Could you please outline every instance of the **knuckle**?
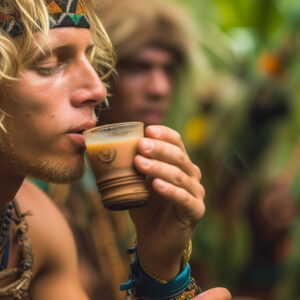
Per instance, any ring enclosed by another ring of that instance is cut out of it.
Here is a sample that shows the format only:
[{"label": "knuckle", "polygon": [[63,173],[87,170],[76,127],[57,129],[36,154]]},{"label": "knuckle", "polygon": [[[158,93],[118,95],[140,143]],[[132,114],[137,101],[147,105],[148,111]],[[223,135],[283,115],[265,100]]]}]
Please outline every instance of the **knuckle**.
[{"label": "knuckle", "polygon": [[180,164],[184,164],[186,160],[186,155],[182,152],[180,152],[177,156],[177,160],[178,160]]},{"label": "knuckle", "polygon": [[196,176],[198,180],[200,180],[202,176],[201,170],[200,169],[197,165],[193,164],[194,172],[195,172],[195,176]]},{"label": "knuckle", "polygon": [[204,187],[200,184],[199,187],[199,197],[203,199],[205,198],[205,191]]},{"label": "knuckle", "polygon": [[184,194],[182,197],[183,203],[189,203],[191,199],[190,194],[186,193],[188,194]]},{"label": "knuckle", "polygon": [[203,200],[205,196],[205,190],[203,186],[203,185],[200,184],[198,180],[194,178],[192,184],[193,184],[195,188],[194,189],[194,194],[197,199],[199,199]]},{"label": "knuckle", "polygon": [[178,170],[174,171],[174,177],[175,185],[176,185],[180,186],[183,182],[184,178],[183,174]]}]

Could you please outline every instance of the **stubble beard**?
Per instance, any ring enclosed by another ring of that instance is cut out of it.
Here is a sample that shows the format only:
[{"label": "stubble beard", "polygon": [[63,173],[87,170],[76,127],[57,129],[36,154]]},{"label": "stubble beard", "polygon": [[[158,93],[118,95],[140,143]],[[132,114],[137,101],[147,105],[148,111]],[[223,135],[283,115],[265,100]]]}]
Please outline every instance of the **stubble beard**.
[{"label": "stubble beard", "polygon": [[70,182],[78,179],[82,177],[85,171],[84,153],[83,149],[78,149],[78,159],[76,159],[76,164],[72,165],[72,167],[66,166],[62,160],[52,159],[42,159],[38,157],[34,160],[25,158],[21,153],[16,151],[13,145],[12,141],[10,141],[4,145],[0,142],[0,156],[2,161],[5,162],[6,168],[9,172],[25,176],[29,176],[50,182],[57,183],[61,184]]},{"label": "stubble beard", "polygon": [[76,165],[76,166],[71,169],[68,167],[63,167],[60,162],[44,162],[39,165],[35,167],[37,168],[31,167],[31,172],[27,174],[30,176],[35,177],[43,180],[59,184],[68,183],[72,181],[77,180],[83,176],[85,168],[83,157]]}]

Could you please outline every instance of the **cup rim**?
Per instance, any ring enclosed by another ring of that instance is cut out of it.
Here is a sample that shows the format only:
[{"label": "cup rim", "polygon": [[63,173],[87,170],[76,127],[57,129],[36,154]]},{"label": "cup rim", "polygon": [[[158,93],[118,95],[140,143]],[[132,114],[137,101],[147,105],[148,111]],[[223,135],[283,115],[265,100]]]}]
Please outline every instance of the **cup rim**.
[{"label": "cup rim", "polygon": [[122,127],[130,125],[140,125],[140,124],[144,125],[144,123],[143,122],[135,121],[130,121],[128,122],[123,122],[111,123],[99,126],[96,126],[87,130],[85,130],[82,134],[84,135],[89,134],[95,132],[96,132],[100,129],[111,128],[118,127]]}]

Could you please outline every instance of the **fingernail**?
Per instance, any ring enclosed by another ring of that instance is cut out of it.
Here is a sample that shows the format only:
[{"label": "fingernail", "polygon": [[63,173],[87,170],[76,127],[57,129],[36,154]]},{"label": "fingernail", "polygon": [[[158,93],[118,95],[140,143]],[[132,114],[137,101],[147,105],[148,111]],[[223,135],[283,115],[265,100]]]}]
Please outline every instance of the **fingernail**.
[{"label": "fingernail", "polygon": [[152,161],[148,159],[141,156],[140,155],[140,160],[143,166],[146,167],[150,167],[152,163]]},{"label": "fingernail", "polygon": [[167,189],[169,185],[169,184],[164,181],[163,181],[159,179],[157,179],[156,182],[157,186],[159,190],[163,191],[167,190]]},{"label": "fingernail", "polygon": [[142,142],[143,146],[145,151],[149,152],[150,151],[154,148],[154,144],[151,140],[147,139],[143,139]]}]

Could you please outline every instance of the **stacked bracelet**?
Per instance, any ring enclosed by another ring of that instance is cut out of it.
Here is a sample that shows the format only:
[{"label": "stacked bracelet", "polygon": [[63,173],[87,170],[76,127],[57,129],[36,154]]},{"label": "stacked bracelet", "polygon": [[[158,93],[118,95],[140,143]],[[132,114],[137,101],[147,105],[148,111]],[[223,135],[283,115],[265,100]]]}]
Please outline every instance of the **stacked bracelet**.
[{"label": "stacked bracelet", "polygon": [[143,300],[180,300],[191,299],[201,292],[194,279],[190,275],[190,268],[189,264],[186,264],[179,274],[173,279],[164,283],[151,276],[145,272],[139,261],[135,248],[129,249],[129,250],[133,256],[133,261],[131,265],[131,274],[130,278],[128,282],[122,284],[120,287],[121,290],[127,290],[127,300],[132,300],[136,299]]},{"label": "stacked bracelet", "polygon": [[[176,296],[171,296],[171,298],[159,298],[161,300],[163,299],[166,300],[188,300],[192,299],[197,295],[201,293],[201,290],[197,285],[194,279],[192,277],[191,280],[189,284],[185,290],[180,294]],[[134,289],[129,289],[127,292],[127,296],[126,300],[157,300],[158,298],[155,299],[153,298],[145,297],[138,295],[135,289],[133,288]]]}]

